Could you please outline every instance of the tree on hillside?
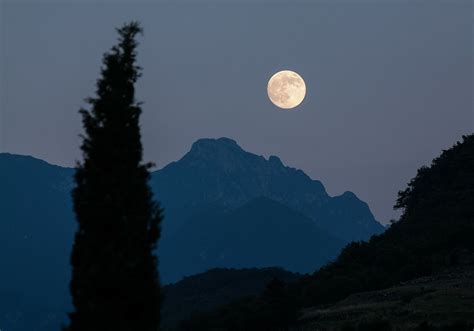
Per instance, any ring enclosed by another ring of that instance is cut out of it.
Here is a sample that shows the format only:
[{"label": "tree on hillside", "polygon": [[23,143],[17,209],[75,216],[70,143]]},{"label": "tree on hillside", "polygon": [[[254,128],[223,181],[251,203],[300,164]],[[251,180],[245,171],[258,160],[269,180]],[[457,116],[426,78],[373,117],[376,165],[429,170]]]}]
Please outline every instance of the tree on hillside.
[{"label": "tree on hillside", "polygon": [[143,164],[139,122],[141,112],[140,104],[136,102],[134,85],[142,69],[136,65],[136,36],[143,32],[138,23],[132,22],[118,29],[119,41],[104,57],[101,77],[97,82],[96,97],[88,99],[91,110],[80,109],[85,131],[82,146],[84,161],[77,165],[75,177],[76,186],[72,193],[78,228],[71,257],[72,275],[70,286],[73,300],[74,310],[70,315],[69,331],[117,331],[126,330],[155,331],[159,328],[161,296],[157,269],[156,246],[160,233],[161,212],[159,206],[152,199],[152,193],[148,185],[151,164]]}]

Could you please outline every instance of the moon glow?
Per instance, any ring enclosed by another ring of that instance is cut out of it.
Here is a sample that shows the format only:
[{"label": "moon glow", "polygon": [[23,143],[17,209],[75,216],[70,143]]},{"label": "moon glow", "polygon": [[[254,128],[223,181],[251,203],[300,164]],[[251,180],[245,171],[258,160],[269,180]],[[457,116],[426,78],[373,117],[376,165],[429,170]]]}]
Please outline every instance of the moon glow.
[{"label": "moon glow", "polygon": [[306,86],[302,77],[295,72],[288,70],[284,70],[278,72],[271,77],[268,83],[267,88],[268,96],[272,103],[278,107],[284,109],[290,109],[299,105],[304,99],[306,92]]}]

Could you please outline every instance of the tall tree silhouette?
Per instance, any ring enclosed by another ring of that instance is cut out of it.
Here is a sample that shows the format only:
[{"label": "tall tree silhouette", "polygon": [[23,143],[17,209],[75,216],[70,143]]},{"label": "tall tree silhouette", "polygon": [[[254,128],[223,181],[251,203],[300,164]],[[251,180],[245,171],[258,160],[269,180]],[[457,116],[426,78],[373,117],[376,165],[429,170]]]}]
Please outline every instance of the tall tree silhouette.
[{"label": "tall tree silhouette", "polygon": [[152,193],[148,185],[150,164],[142,164],[142,148],[140,136],[139,119],[141,113],[140,104],[135,101],[134,84],[140,75],[141,68],[136,65],[136,36],[143,31],[137,22],[132,22],[118,29],[119,41],[104,57],[101,77],[97,82],[96,97],[88,99],[91,110],[81,109],[85,134],[82,145],[84,161],[78,165],[75,176],[76,186],[73,192],[74,210],[79,224],[71,257],[72,277],[70,287],[73,299],[74,310],[70,315],[69,331],[114,331],[127,330],[154,331],[158,330],[160,318],[159,311],[161,299],[155,251],[160,232],[161,212],[157,203],[152,201]]}]

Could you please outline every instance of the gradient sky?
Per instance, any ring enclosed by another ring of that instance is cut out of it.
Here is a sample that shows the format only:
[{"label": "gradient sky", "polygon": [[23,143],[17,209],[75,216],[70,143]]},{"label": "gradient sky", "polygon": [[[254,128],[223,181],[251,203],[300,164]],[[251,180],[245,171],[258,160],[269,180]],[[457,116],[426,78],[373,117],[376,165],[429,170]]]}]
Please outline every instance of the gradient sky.
[{"label": "gradient sky", "polygon": [[[473,95],[473,1],[408,1],[402,0],[290,1],[272,0],[248,1],[98,1],[44,1],[0,0],[0,151],[32,155],[55,164],[71,166],[80,156],[79,150],[81,123],[77,110],[84,105],[83,99],[93,94],[103,55],[117,40],[114,28],[129,20],[140,20],[145,30],[139,49],[139,64],[145,69],[138,85],[138,99],[143,101],[142,129],[146,160],[155,162],[159,168],[183,155],[197,138],[226,136],[234,139],[246,150],[266,156],[278,155],[286,165],[302,169],[313,178],[321,180],[332,196],[350,189],[368,203],[378,220],[384,223],[397,215],[392,209],[398,190],[403,189],[416,170],[466,134],[474,132]],[[267,98],[266,85],[270,75],[281,69],[295,70],[306,80],[307,95],[301,106],[293,111],[278,111]]]}]

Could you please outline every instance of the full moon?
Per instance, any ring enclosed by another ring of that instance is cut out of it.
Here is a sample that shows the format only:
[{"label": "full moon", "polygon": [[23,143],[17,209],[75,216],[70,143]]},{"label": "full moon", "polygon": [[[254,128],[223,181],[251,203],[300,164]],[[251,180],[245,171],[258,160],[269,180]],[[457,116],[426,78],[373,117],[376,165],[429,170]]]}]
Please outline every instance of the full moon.
[{"label": "full moon", "polygon": [[278,107],[284,109],[290,109],[299,105],[304,99],[306,92],[306,86],[302,77],[295,72],[288,70],[284,70],[278,72],[271,77],[268,83],[267,88],[268,96],[272,103]]}]

